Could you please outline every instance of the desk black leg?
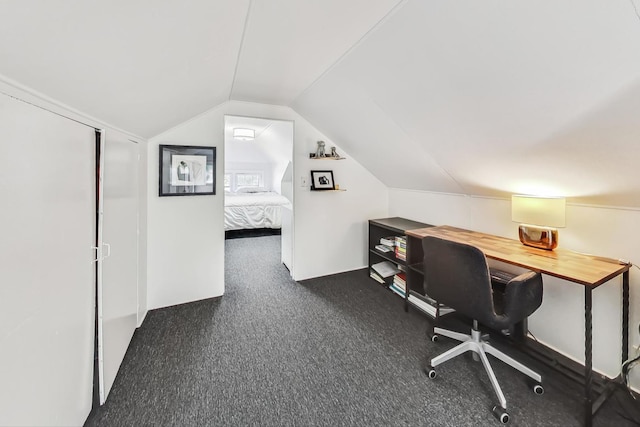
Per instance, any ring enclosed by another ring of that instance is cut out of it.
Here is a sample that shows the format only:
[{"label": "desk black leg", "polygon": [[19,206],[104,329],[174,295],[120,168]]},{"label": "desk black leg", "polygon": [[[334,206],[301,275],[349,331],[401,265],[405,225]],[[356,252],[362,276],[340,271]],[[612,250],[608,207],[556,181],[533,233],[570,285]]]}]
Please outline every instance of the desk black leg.
[{"label": "desk black leg", "polygon": [[[624,363],[628,358],[629,326],[629,271],[623,272],[622,289],[622,349],[621,353],[622,357],[622,363]],[[622,373],[612,381],[608,383],[603,391],[593,403],[591,413],[593,417],[599,409],[616,390],[616,389],[624,384],[624,379]]]},{"label": "desk black leg", "polygon": [[592,388],[592,318],[592,290],[590,286],[585,286],[585,369],[585,388],[584,393],[585,427],[592,427],[592,400],[591,396]]}]

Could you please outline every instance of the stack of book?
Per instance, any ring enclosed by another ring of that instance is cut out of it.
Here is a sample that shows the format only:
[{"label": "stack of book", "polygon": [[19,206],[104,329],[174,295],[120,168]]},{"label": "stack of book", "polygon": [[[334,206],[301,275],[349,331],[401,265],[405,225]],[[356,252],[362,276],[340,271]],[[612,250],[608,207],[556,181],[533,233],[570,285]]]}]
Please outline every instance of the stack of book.
[{"label": "stack of book", "polygon": [[389,278],[395,275],[401,271],[395,265],[388,261],[384,261],[379,263],[372,265],[370,271],[370,277],[382,284],[386,284],[385,279]]},{"label": "stack of book", "polygon": [[372,269],[370,269],[370,277],[375,280],[381,284],[385,284],[385,280],[381,277]]},{"label": "stack of book", "polygon": [[406,261],[406,238],[401,236],[397,236],[399,237],[396,237],[396,241],[395,254],[397,258],[403,261]]},{"label": "stack of book", "polygon": [[380,239],[380,244],[379,244],[375,246],[376,250],[377,250],[383,253],[394,253],[396,241],[395,240],[395,236],[390,236],[392,237],[384,237]]},{"label": "stack of book", "polygon": [[382,244],[379,244],[375,246],[376,250],[381,251],[379,252],[386,253],[393,252],[394,250],[394,249],[386,245]]},{"label": "stack of book", "polygon": [[380,242],[381,244],[392,248],[395,247],[396,243],[396,236],[391,236],[389,237],[384,237],[380,239]]},{"label": "stack of book", "polygon": [[404,272],[398,272],[394,277],[393,283],[390,285],[390,289],[396,293],[404,298],[406,293],[406,276]]}]

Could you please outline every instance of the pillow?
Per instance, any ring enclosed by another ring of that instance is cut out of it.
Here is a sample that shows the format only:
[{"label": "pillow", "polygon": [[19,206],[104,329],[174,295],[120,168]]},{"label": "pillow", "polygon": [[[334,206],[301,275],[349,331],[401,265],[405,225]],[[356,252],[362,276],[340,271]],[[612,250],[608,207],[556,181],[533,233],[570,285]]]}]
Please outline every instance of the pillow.
[{"label": "pillow", "polygon": [[241,187],[243,188],[239,188],[235,191],[238,193],[255,193],[268,192],[268,190],[264,187]]}]

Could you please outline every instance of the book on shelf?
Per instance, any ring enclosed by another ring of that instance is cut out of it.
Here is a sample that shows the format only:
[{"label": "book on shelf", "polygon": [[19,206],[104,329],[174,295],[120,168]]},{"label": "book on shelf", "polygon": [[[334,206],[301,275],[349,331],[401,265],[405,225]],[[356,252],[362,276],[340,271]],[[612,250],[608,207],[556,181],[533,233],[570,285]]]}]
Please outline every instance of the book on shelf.
[{"label": "book on shelf", "polygon": [[387,278],[392,276],[402,271],[396,267],[397,266],[388,261],[382,261],[382,262],[371,265],[371,269],[375,271],[379,276],[383,278]]},{"label": "book on shelf", "polygon": [[393,284],[404,291],[405,289],[406,291],[406,276],[404,272],[402,272],[395,275],[394,278]]},{"label": "book on shelf", "polygon": [[394,284],[391,284],[389,287],[393,292],[399,295],[404,298],[405,296],[405,290],[398,287]]},{"label": "book on shelf", "polygon": [[379,250],[379,251],[384,253],[393,252],[394,250],[393,248],[386,245],[380,244],[375,246],[375,249]]},{"label": "book on shelf", "polygon": [[396,238],[396,242],[395,253],[396,257],[404,261],[406,261],[406,238],[401,236],[400,236]]},{"label": "book on shelf", "polygon": [[382,237],[380,240],[380,244],[387,246],[392,247],[396,246],[396,236],[392,236],[388,237]]},{"label": "book on shelf", "polygon": [[378,282],[382,284],[386,284],[384,279],[377,274],[372,268],[370,271],[370,277]]}]

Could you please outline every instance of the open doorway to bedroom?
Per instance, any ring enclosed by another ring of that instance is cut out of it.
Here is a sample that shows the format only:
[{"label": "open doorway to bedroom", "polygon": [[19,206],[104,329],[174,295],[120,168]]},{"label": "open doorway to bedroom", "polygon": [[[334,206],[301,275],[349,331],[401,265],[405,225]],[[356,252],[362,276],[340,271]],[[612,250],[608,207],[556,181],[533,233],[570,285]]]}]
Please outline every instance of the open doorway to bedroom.
[{"label": "open doorway to bedroom", "polygon": [[225,115],[224,132],[225,147],[224,152],[224,215],[226,239],[248,239],[268,236],[272,239],[280,239],[281,262],[293,273],[293,167],[294,123],[290,121],[261,118]]}]

